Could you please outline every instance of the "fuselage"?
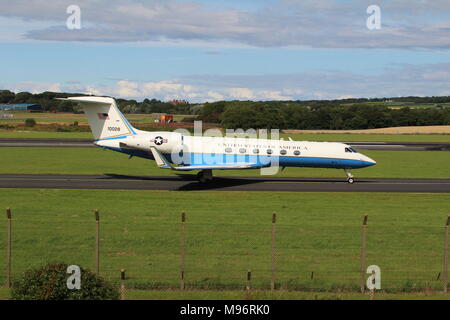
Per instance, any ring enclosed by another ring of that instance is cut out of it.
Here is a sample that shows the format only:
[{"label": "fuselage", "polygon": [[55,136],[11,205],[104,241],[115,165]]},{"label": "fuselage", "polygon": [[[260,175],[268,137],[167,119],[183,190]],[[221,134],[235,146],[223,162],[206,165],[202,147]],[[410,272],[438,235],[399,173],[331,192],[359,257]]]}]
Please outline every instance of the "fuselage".
[{"label": "fuselage", "polygon": [[314,167],[323,168],[354,169],[367,167],[377,164],[374,160],[358,152],[345,143],[327,142],[292,141],[280,140],[221,137],[189,136],[174,132],[149,132],[137,130],[136,134],[96,140],[95,144],[101,147],[143,158],[154,159],[149,148],[154,147],[172,163],[178,165],[215,165],[239,163],[256,163],[262,166],[277,165],[281,167]]}]

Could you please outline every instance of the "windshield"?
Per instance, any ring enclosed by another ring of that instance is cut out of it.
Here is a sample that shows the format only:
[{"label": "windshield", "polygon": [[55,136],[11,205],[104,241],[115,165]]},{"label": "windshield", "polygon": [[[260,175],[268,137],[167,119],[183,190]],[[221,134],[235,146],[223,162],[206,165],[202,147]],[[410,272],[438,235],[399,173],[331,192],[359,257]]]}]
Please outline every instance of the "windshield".
[{"label": "windshield", "polygon": [[345,150],[345,152],[353,153],[357,153],[357,152],[354,148],[350,147],[346,147]]}]

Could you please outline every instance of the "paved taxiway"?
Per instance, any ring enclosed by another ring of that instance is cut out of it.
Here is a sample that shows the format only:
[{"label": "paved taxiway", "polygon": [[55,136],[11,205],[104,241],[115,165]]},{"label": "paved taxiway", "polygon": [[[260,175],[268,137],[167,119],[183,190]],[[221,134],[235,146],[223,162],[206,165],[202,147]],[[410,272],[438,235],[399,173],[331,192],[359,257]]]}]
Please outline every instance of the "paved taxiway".
[{"label": "paved taxiway", "polygon": [[47,188],[70,189],[116,189],[139,190],[177,190],[181,191],[198,190],[258,191],[282,191],[305,192],[397,192],[420,193],[450,193],[450,179],[357,179],[353,185],[346,183],[345,179],[309,178],[245,177],[215,177],[214,181],[206,184],[200,184],[195,179],[195,175],[165,176],[130,176],[109,174],[101,175],[24,175],[0,175],[0,188]]},{"label": "paved taxiway", "polygon": [[[0,147],[95,147],[92,139],[34,139],[12,138],[0,138]],[[415,151],[450,151],[450,143],[402,143],[380,142],[348,142],[346,143],[357,149],[366,150],[392,150]]]}]

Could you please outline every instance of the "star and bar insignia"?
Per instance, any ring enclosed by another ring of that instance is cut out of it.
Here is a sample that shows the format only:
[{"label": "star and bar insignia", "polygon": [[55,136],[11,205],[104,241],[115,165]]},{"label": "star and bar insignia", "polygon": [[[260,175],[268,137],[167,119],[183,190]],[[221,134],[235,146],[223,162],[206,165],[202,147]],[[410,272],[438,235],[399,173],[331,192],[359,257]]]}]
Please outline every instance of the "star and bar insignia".
[{"label": "star and bar insignia", "polygon": [[149,141],[152,142],[153,142],[157,145],[163,145],[161,144],[166,143],[169,141],[166,139],[164,139],[160,136],[156,136],[158,137],[154,137],[156,138]]}]

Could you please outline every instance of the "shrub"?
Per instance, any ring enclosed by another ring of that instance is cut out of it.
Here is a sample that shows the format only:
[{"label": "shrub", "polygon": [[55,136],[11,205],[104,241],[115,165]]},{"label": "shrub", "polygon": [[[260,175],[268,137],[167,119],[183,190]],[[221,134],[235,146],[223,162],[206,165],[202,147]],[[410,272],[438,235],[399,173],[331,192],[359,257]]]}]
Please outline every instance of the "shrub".
[{"label": "shrub", "polygon": [[67,280],[71,274],[67,273],[68,264],[62,263],[54,263],[52,262],[42,267],[26,271],[19,279],[13,282],[11,294],[12,299],[19,300],[117,300],[120,296],[117,288],[87,269],[81,268],[81,288],[78,290],[71,290],[67,288]]},{"label": "shrub", "polygon": [[25,121],[25,127],[33,127],[37,124],[36,123],[35,119],[31,118],[27,118]]}]

